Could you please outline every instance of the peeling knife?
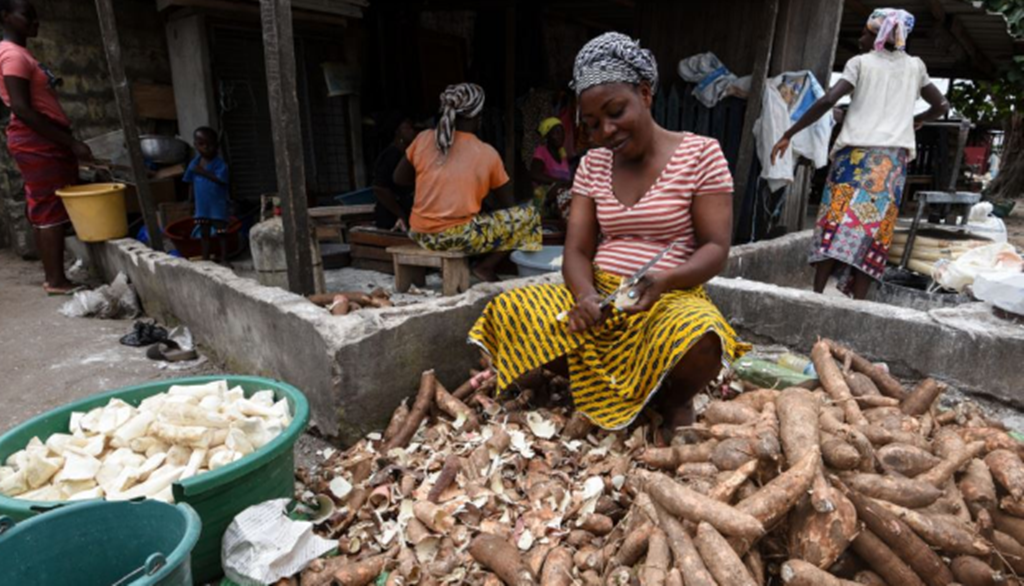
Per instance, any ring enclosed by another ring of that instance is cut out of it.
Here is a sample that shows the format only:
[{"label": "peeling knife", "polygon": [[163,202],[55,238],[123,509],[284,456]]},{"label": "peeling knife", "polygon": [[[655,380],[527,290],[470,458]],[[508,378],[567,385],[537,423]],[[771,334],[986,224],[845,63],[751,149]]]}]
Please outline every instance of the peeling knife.
[{"label": "peeling knife", "polygon": [[[636,291],[632,290],[646,274],[673,248],[679,243],[676,240],[660,251],[650,260],[638,269],[634,274],[622,281],[618,288],[617,288],[599,303],[599,308],[603,310],[610,306],[621,292],[628,289],[629,291],[628,296],[632,299],[636,299]],[[555,318],[559,321],[566,321],[568,317],[568,311],[564,311]]]}]

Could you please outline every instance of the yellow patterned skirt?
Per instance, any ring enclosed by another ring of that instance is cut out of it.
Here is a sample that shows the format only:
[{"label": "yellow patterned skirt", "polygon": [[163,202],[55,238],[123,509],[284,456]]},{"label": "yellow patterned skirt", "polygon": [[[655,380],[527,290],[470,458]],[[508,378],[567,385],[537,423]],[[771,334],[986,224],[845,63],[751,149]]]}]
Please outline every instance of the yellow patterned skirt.
[{"label": "yellow patterned skirt", "polygon": [[[666,292],[648,312],[630,315],[615,309],[602,325],[583,333],[569,333],[566,323],[557,320],[557,315],[574,307],[574,298],[566,285],[532,285],[506,292],[489,304],[470,332],[469,341],[479,346],[490,356],[497,375],[497,388],[503,390],[524,374],[564,355],[568,357],[571,389],[575,407],[604,429],[620,429],[629,425],[653,396],[662,381],[694,344],[710,331],[717,334],[722,343],[724,362],[730,362],[744,353],[750,347],[739,342],[736,334],[701,287]],[[595,269],[595,284],[603,296],[619,287],[621,277]]]},{"label": "yellow patterned skirt", "polygon": [[426,233],[410,232],[409,236],[423,248],[436,251],[459,251],[475,255],[501,251],[521,250],[526,251],[539,251],[542,247],[542,237],[540,217],[535,208],[529,203],[488,213],[481,213],[473,217],[468,223],[453,227],[437,233]]}]

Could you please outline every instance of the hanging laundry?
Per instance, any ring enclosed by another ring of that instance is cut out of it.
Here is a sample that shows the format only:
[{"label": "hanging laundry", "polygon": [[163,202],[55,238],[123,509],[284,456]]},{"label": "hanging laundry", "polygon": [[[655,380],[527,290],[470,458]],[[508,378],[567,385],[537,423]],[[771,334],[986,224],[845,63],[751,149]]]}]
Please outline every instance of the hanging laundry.
[{"label": "hanging laundry", "polygon": [[685,81],[698,84],[692,94],[705,106],[712,109],[720,100],[729,95],[739,95],[743,93],[740,88],[733,88],[737,81],[737,76],[728,70],[715,54],[706,52],[683,59],[678,63],[678,73]]},{"label": "hanging laundry", "polygon": [[812,73],[807,71],[785,73],[767,80],[762,99],[762,112],[754,127],[757,154],[762,166],[761,177],[767,182],[770,189],[774,191],[791,184],[793,180],[797,157],[802,157],[811,161],[816,169],[823,167],[828,163],[828,146],[833,124],[832,115],[826,115],[793,137],[790,148],[772,164],[770,155],[773,146],[792,125],[823,95],[824,91]]}]

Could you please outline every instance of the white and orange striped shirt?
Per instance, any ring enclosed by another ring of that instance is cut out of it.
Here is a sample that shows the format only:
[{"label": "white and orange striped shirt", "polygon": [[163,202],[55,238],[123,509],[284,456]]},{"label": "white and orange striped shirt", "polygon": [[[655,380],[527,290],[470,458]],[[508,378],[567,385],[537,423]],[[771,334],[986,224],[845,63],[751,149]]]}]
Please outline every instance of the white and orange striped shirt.
[{"label": "white and orange striped shirt", "polygon": [[637,203],[631,207],[623,205],[614,195],[612,180],[613,152],[605,148],[591,149],[582,159],[576,173],[572,190],[576,194],[594,199],[601,238],[594,261],[602,270],[619,275],[631,275],[672,242],[679,243],[654,266],[653,271],[664,271],[684,264],[696,249],[696,243],[690,206],[693,198],[706,194],[733,192],[733,180],[718,140],[685,132],[684,137],[661,174]]}]

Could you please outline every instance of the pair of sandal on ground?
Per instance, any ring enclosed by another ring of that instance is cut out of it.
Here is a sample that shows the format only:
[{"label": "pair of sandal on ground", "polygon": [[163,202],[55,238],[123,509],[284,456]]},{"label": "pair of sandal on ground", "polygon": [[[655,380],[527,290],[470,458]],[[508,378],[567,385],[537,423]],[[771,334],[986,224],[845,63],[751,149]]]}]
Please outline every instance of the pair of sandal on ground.
[{"label": "pair of sandal on ground", "polygon": [[120,343],[128,346],[137,347],[149,346],[146,354],[149,359],[170,362],[179,362],[197,359],[198,353],[193,349],[184,349],[176,342],[170,338],[167,330],[153,322],[136,321],[131,332],[120,339]]}]

